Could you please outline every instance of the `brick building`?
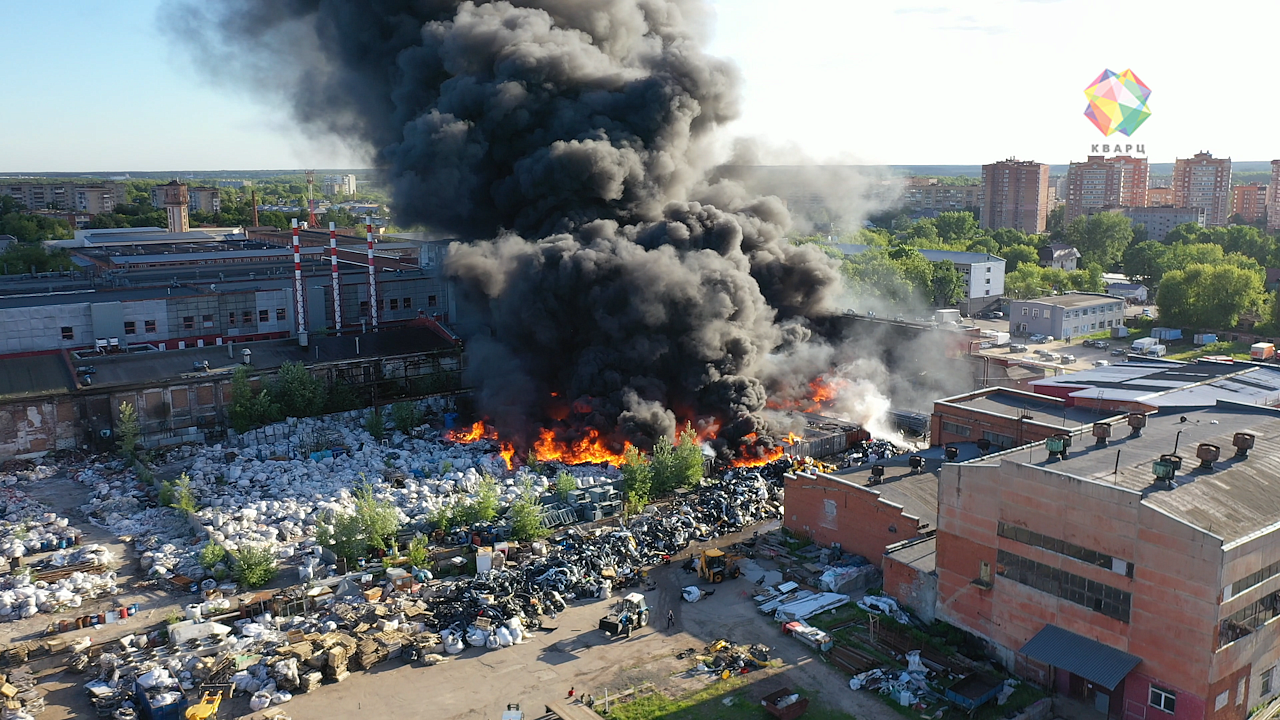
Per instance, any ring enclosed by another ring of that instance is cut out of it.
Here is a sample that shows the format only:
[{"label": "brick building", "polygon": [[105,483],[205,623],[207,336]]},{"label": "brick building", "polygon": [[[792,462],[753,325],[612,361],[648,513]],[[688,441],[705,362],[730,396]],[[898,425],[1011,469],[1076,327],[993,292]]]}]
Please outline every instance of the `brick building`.
[{"label": "brick building", "polygon": [[983,166],[982,187],[983,207],[980,218],[981,227],[985,229],[1012,228],[1028,234],[1037,234],[1044,231],[1049,210],[1049,165],[1012,159]]},{"label": "brick building", "polygon": [[1206,211],[1205,226],[1226,226],[1230,214],[1231,192],[1231,158],[1215,159],[1210,153],[1202,152],[1189,159],[1176,159],[1173,184],[1175,206],[1183,208],[1202,208]]},{"label": "brick building", "polygon": [[1280,230],[1280,160],[1272,160],[1271,165],[1271,175],[1267,204],[1268,213],[1267,230]]},{"label": "brick building", "polygon": [[[1135,435],[1124,422],[1113,428],[1108,443],[1098,446],[1089,432],[1075,432],[1064,457],[1051,457],[1046,446],[1033,446],[943,467],[940,477],[937,538],[938,617],[984,638],[1003,666],[1025,678],[1086,702],[1115,720],[1241,720],[1250,708],[1274,698],[1280,649],[1280,623],[1272,623],[1280,607],[1280,411],[1222,402],[1210,408],[1174,408],[1141,417],[1146,425]],[[1232,448],[1257,445],[1243,456]],[[1178,447],[1180,464],[1169,460]]]},{"label": "brick building", "polygon": [[1147,159],[1124,156],[1109,157],[1100,156],[1089,156],[1085,162],[1071,163],[1068,169],[1066,203],[1064,223],[1069,223],[1077,217],[1089,214],[1090,210],[1119,206],[1132,207],[1143,207],[1147,205],[1149,171]]},{"label": "brick building", "polygon": [[1269,185],[1250,184],[1232,187],[1232,200],[1231,215],[1240,215],[1243,223],[1252,223],[1265,216],[1267,211],[1267,198],[1269,191]]},{"label": "brick building", "polygon": [[1009,388],[991,387],[935,401],[931,422],[931,445],[936,447],[968,442],[983,442],[984,446],[1005,449],[1042,441],[1066,430],[1075,430],[1121,412],[1130,412],[1128,406],[1118,409],[1110,405],[1100,408],[1087,405],[1077,406],[1060,398]]},{"label": "brick building", "polygon": [[902,605],[910,609],[918,617],[926,623],[932,623],[936,617],[937,589],[936,556],[936,535],[932,530],[919,537],[897,543],[888,547],[883,558],[882,567],[884,592]]}]

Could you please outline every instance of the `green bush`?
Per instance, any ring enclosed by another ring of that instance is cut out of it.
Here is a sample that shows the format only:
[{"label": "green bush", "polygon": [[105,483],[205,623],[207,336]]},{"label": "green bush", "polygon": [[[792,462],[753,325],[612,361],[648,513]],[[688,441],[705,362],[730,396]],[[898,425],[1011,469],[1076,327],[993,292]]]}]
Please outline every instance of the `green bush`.
[{"label": "green bush", "polygon": [[530,485],[526,484],[522,493],[517,501],[511,506],[509,514],[512,521],[511,538],[519,542],[525,542],[535,540],[546,536],[549,532],[542,522],[542,508],[539,499],[532,490]]},{"label": "green bush", "polygon": [[211,570],[218,564],[226,559],[227,555],[226,550],[219,544],[211,540],[201,550],[199,556],[199,564],[206,570]]},{"label": "green bush", "polygon": [[399,431],[406,434],[418,425],[420,420],[420,416],[414,404],[409,402],[399,402],[392,405],[391,416],[393,426]]},{"label": "green bush", "polygon": [[429,539],[425,536],[420,535],[413,538],[410,544],[407,554],[411,565],[418,568],[425,568],[429,558]]},{"label": "green bush", "polygon": [[184,472],[177,481],[171,487],[172,500],[168,505],[187,513],[194,513],[198,511],[194,494],[190,487],[191,482],[189,476]]},{"label": "green bush", "polygon": [[366,416],[364,424],[365,430],[376,440],[381,440],[385,438],[385,421],[381,409],[375,407]]},{"label": "green bush", "polygon": [[130,463],[137,461],[137,446],[140,435],[140,426],[136,410],[133,405],[127,402],[121,402],[119,409],[119,419],[116,432],[117,432],[119,448],[123,457]]},{"label": "green bush", "polygon": [[235,577],[239,583],[250,589],[254,589],[267,585],[275,577],[277,570],[274,556],[268,549],[250,546],[243,548],[233,555],[236,560]]}]

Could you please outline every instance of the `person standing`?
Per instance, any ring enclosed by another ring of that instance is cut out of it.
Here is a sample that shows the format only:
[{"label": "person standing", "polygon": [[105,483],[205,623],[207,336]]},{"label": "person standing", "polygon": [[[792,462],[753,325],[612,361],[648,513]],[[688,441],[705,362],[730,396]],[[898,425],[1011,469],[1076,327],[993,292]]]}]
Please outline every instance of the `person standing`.
[{"label": "person standing", "polygon": [[675,618],[673,609],[668,611],[667,621],[668,623],[667,628],[669,629],[673,627],[675,623]]}]

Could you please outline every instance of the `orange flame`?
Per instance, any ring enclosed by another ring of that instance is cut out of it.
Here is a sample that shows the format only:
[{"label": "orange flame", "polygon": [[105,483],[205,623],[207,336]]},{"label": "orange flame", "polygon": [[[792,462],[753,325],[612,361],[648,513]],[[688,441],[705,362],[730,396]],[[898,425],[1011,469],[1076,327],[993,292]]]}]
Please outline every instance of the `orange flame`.
[{"label": "orange flame", "polygon": [[500,446],[500,454],[504,460],[508,470],[512,470],[514,468],[513,461],[515,450],[514,445],[509,442],[503,442]]},{"label": "orange flame", "polygon": [[[757,467],[765,465],[781,458],[784,454],[783,448],[779,447],[765,449],[760,449],[759,454],[752,454],[732,460],[729,465],[732,467]],[[755,453],[755,448],[744,448],[743,452]]]},{"label": "orange flame", "polygon": [[801,442],[802,438],[792,432],[789,432],[786,441],[790,445],[794,445]]},{"label": "orange flame", "polygon": [[497,439],[497,433],[494,429],[487,427],[484,421],[480,420],[475,423],[468,429],[457,428],[449,431],[446,435],[448,439],[460,443],[467,444],[476,442],[483,439],[488,439],[492,440]]},{"label": "orange flame", "polygon": [[540,431],[539,440],[534,443],[532,454],[539,462],[558,460],[567,464],[599,463],[622,464],[623,455],[631,443],[625,443],[623,452],[615,452],[608,447],[596,429],[590,427],[585,435],[571,442],[565,442],[557,439],[553,430],[545,428]]}]

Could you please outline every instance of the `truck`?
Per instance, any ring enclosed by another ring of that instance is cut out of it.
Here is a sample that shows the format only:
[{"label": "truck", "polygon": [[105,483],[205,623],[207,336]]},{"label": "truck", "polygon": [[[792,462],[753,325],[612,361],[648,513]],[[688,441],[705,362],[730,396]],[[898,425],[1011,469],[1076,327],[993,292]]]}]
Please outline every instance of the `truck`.
[{"label": "truck", "polygon": [[1009,332],[996,331],[987,336],[988,341],[995,347],[1003,347],[1009,344],[1011,338]]},{"label": "truck", "polygon": [[934,315],[934,320],[940,324],[950,323],[960,324],[961,318],[961,312],[957,309],[938,309]]},{"label": "truck", "polygon": [[1130,347],[1130,352],[1137,354],[1145,354],[1146,350],[1151,347],[1160,344],[1158,339],[1149,337],[1147,338],[1143,338],[1133,341]]},{"label": "truck", "polygon": [[1167,347],[1162,344],[1155,344],[1149,346],[1143,351],[1143,355],[1153,357],[1162,357],[1166,355],[1167,351]]},{"label": "truck", "polygon": [[1251,359],[1256,360],[1269,360],[1275,357],[1275,347],[1274,343],[1260,342],[1251,345],[1250,352]]}]

